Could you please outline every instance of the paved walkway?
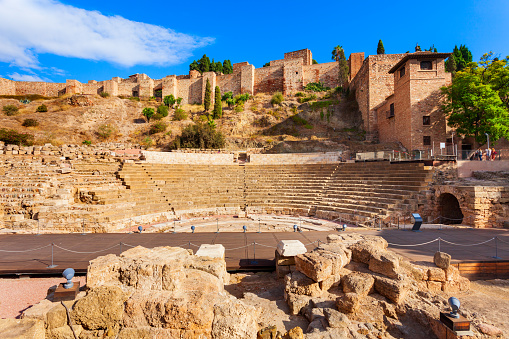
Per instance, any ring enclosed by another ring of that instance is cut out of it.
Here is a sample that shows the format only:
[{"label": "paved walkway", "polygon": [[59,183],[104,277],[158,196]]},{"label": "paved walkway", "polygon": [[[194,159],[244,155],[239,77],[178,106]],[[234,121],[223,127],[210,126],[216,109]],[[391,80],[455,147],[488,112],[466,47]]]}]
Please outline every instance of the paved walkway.
[{"label": "paved walkway", "polygon": [[[111,253],[117,254],[133,246],[140,245],[145,247],[168,246],[188,247],[195,251],[203,243],[222,244],[226,249],[226,262],[229,270],[248,269],[254,267],[272,267],[275,248],[280,240],[296,239],[304,243],[309,250],[315,247],[318,241],[325,241],[328,232],[309,231],[300,233],[296,232],[231,233],[226,232],[216,233],[148,233],[136,234],[119,233],[82,235],[78,234],[14,235],[0,235],[0,274],[20,273],[59,273],[67,267],[72,267],[78,272],[85,272],[89,261],[99,256]],[[467,229],[441,230],[425,230],[418,232],[391,229],[378,232],[374,230],[359,230],[358,232],[382,236],[391,244],[390,248],[412,261],[431,261],[434,253],[439,249],[450,254],[455,262],[496,260],[492,258],[497,253],[501,260],[509,260],[509,230]],[[52,262],[52,248],[54,268],[47,268]],[[434,241],[419,247],[414,245]],[[439,237],[444,240],[433,241]],[[497,236],[497,241],[491,239]],[[487,242],[479,245],[473,244]]]}]

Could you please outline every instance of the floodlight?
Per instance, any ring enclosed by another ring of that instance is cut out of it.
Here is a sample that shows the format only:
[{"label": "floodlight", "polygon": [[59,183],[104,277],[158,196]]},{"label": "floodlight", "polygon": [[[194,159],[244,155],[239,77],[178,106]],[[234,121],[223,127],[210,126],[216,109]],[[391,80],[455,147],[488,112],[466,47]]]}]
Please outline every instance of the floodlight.
[{"label": "floodlight", "polygon": [[142,226],[138,226],[138,230],[140,234],[141,232],[142,234],[143,228]]},{"label": "floodlight", "polygon": [[73,282],[71,281],[75,274],[75,273],[74,269],[70,268],[68,268],[63,271],[62,275],[66,280],[67,278],[67,283],[66,283],[63,285],[65,289],[69,289],[73,287]]},{"label": "floodlight", "polygon": [[298,227],[296,224],[294,225],[293,226],[294,232],[296,232]]},{"label": "floodlight", "polygon": [[343,231],[346,231],[347,225],[348,224],[344,224],[342,225]]},{"label": "floodlight", "polygon": [[449,306],[450,304],[452,311],[448,314],[452,317],[455,318],[459,318],[459,314],[458,313],[460,306],[460,302],[457,298],[453,297],[450,297],[448,300]]},{"label": "floodlight", "polygon": [[246,233],[247,229],[247,228],[244,224],[243,229],[244,233]]},{"label": "floodlight", "polygon": [[195,226],[193,226],[195,225],[191,226],[192,233],[196,232],[195,231]]}]

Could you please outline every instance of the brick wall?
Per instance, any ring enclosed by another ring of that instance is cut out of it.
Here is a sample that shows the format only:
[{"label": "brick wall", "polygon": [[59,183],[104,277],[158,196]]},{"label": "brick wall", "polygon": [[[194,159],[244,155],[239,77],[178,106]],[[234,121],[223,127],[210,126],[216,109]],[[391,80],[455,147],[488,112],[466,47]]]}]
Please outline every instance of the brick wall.
[{"label": "brick wall", "polygon": [[285,60],[298,59],[302,59],[303,61],[303,65],[311,65],[312,63],[312,54],[310,50],[308,49],[304,49],[296,51],[290,52],[284,54],[284,58]]},{"label": "brick wall", "polygon": [[254,87],[255,67],[252,65],[247,64],[249,65],[244,65],[241,69],[241,94],[247,93],[252,94],[254,94]]},{"label": "brick wall", "polygon": [[269,66],[255,69],[254,90],[255,93],[273,93],[277,91],[283,92],[283,66]]},{"label": "brick wall", "polygon": [[294,59],[286,60],[283,66],[283,74],[284,78],[283,87],[283,94],[287,95],[303,90],[303,78],[304,74],[303,69],[303,60],[299,58],[300,59]]},{"label": "brick wall", "polygon": [[338,86],[338,79],[339,67],[338,63],[334,62],[329,62],[331,63],[316,64],[303,67],[303,87],[309,83],[314,82],[322,82],[326,86],[333,88]]},{"label": "brick wall", "polygon": [[240,94],[241,90],[241,74],[239,71],[238,73],[230,74],[226,74],[217,76],[216,81],[217,85],[220,87],[221,91],[223,94],[230,91],[235,95]]},{"label": "brick wall", "polygon": [[349,70],[350,74],[350,80],[355,78],[356,75],[362,66],[362,65],[364,61],[364,52],[359,52],[361,53],[352,53],[349,58],[348,61]]}]

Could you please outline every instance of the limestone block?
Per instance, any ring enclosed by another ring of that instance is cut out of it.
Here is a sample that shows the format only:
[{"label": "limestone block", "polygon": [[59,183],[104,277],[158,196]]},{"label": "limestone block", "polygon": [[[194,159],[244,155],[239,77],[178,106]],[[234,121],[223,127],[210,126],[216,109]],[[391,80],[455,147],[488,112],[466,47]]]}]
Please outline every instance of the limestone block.
[{"label": "limestone block", "polygon": [[45,322],[47,321],[47,314],[51,309],[55,307],[55,303],[47,299],[43,299],[42,301],[34,305],[23,312],[22,317],[23,318],[27,318],[32,319],[41,320]]},{"label": "limestone block", "polygon": [[295,257],[293,256],[282,256],[276,249],[275,253],[275,257],[276,265],[283,266],[295,265]]},{"label": "limestone block", "polygon": [[379,273],[391,278],[397,278],[399,271],[399,260],[398,256],[391,252],[374,252],[369,261],[369,269],[374,272]]},{"label": "limestone block", "polygon": [[324,251],[330,252],[336,255],[342,264],[340,264],[341,268],[348,264],[351,260],[352,254],[351,250],[342,244],[333,243],[331,244],[321,244],[318,248],[318,252],[319,250],[322,254]]},{"label": "limestone block", "polygon": [[388,278],[376,276],[375,279],[375,291],[397,304],[402,302],[405,298],[408,292],[408,287],[404,281],[400,281],[394,280]]},{"label": "limestone block", "polygon": [[433,281],[444,282],[446,281],[446,277],[445,272],[443,269],[436,267],[432,267],[428,269],[428,280]]},{"label": "limestone block", "polygon": [[503,335],[503,331],[495,326],[484,323],[480,323],[477,327],[479,328],[480,332],[481,332],[491,337],[498,337]]},{"label": "limestone block", "polygon": [[329,327],[334,328],[343,328],[348,329],[351,324],[351,323],[348,317],[344,314],[334,309],[330,308],[325,308],[324,310],[324,314],[327,321],[328,321]]},{"label": "limestone block", "polygon": [[372,292],[375,280],[372,275],[365,273],[353,272],[343,277],[342,281],[343,293],[355,293],[362,296],[365,296]]},{"label": "limestone block", "polygon": [[374,243],[363,240],[351,246],[350,249],[352,252],[352,261],[363,263],[369,265],[370,260],[373,255],[381,251],[381,248]]},{"label": "limestone block", "polygon": [[449,254],[442,252],[438,252],[437,250],[434,255],[434,262],[436,266],[443,269],[447,269],[450,265],[451,260],[451,256]]},{"label": "limestone block", "polygon": [[358,311],[362,297],[359,294],[355,293],[347,293],[342,296],[338,297],[336,300],[337,309],[341,312],[346,313],[355,313]]},{"label": "limestone block", "polygon": [[289,330],[285,335],[285,339],[304,339],[304,335],[303,330],[299,327],[298,326]]},{"label": "limestone block", "polygon": [[201,244],[195,255],[200,257],[221,258],[225,259],[225,249],[223,245],[219,244]]},{"label": "limestone block", "polygon": [[67,316],[66,309],[60,304],[56,304],[56,306],[51,309],[47,314],[47,320],[46,325],[48,329],[52,329],[64,326],[66,326],[67,322]]},{"label": "limestone block", "polygon": [[280,255],[287,257],[294,256],[301,254],[303,254],[307,252],[307,250],[304,245],[303,243],[298,240],[282,240],[278,243],[277,247],[277,251],[278,251]]},{"label": "limestone block", "polygon": [[269,326],[259,330],[257,334],[257,339],[271,339],[276,338],[277,334],[278,336],[277,326],[273,325],[274,326]]},{"label": "limestone block", "polygon": [[332,287],[338,286],[340,284],[341,280],[341,276],[338,274],[333,274],[324,280],[320,281],[319,284],[321,290],[323,291],[327,291]]},{"label": "limestone block", "polygon": [[[61,327],[50,329],[48,329],[47,333],[47,337],[51,338],[52,339],[61,339],[74,338],[73,332],[72,332],[71,328],[67,325]],[[80,325],[74,325],[73,323],[73,328],[77,336],[79,337],[83,331],[83,327]]]},{"label": "limestone block", "polygon": [[285,299],[289,307],[291,316],[292,315],[298,315],[301,311],[304,308],[309,304],[312,297],[311,297],[304,295],[300,295],[292,293],[286,293],[285,291]]},{"label": "limestone block", "polygon": [[328,258],[323,258],[320,254],[315,252],[297,255],[295,258],[296,264],[296,269],[315,281],[315,282],[319,282],[324,280],[333,274],[332,263]]},{"label": "limestone block", "polygon": [[212,326],[212,338],[216,339],[229,338],[250,339],[255,338],[258,328],[258,318],[262,310],[256,307],[247,305],[233,297],[227,298],[223,297],[222,302],[217,303],[214,307],[214,320]]},{"label": "limestone block", "polygon": [[432,281],[427,281],[427,288],[431,291],[436,293],[442,291],[442,282]]},{"label": "limestone block", "polygon": [[0,336],[3,338],[15,339],[36,338],[40,338],[44,339],[46,336],[45,330],[44,321],[35,319],[0,319]]},{"label": "limestone block", "polygon": [[276,275],[278,279],[280,279],[284,278],[287,274],[291,273],[291,267],[293,266],[281,266],[276,264]]},{"label": "limestone block", "polygon": [[444,269],[446,278],[446,281],[455,281],[459,279],[460,275],[459,271],[456,267],[452,266],[450,266],[446,269]]},{"label": "limestone block", "polygon": [[291,293],[300,295],[315,296],[320,296],[322,293],[322,291],[319,284],[300,272],[296,271],[292,273],[285,276],[285,289],[286,293]]},{"label": "limestone block", "polygon": [[119,287],[99,287],[89,292],[84,298],[77,301],[74,307],[72,314],[73,320],[78,324],[83,325],[84,328],[91,330],[105,329],[112,324],[118,323],[123,319],[124,303],[127,299],[127,297]]},{"label": "limestone block", "polygon": [[13,214],[9,215],[9,217],[10,221],[14,221],[15,222],[24,220],[24,215],[22,214]]}]

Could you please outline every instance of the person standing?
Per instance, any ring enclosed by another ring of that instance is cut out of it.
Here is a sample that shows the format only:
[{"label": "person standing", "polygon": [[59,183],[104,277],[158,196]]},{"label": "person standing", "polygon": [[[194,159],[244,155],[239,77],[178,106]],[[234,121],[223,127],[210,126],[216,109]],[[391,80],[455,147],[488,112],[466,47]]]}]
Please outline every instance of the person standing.
[{"label": "person standing", "polygon": [[496,148],[492,148],[491,153],[491,158],[493,162],[496,158],[497,153],[495,149]]},{"label": "person standing", "polygon": [[486,150],[485,157],[486,155],[486,160],[489,161],[491,160],[491,150],[492,149],[488,148]]}]

